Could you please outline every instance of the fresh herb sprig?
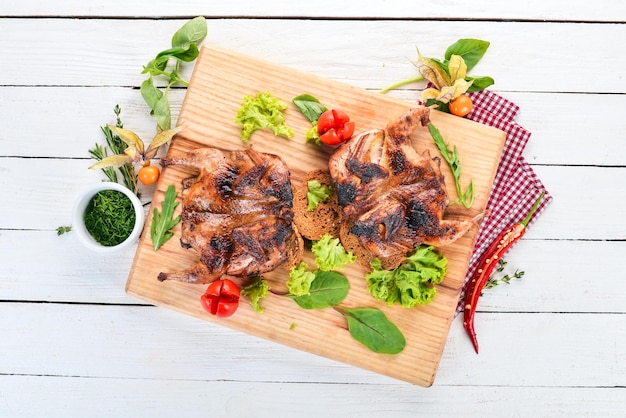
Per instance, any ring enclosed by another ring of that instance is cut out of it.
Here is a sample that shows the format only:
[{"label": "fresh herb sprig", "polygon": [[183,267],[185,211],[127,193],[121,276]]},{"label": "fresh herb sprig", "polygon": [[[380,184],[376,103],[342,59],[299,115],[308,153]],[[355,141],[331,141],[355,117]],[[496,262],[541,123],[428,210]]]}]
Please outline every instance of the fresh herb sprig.
[{"label": "fresh herb sprig", "polygon": [[430,133],[442,156],[451,169],[454,179],[458,198],[460,203],[468,209],[473,205],[475,197],[474,191],[473,178],[465,190],[463,191],[460,183],[461,171],[461,164],[456,146],[451,150],[438,129],[431,123],[427,126]]},{"label": "fresh herb sprig", "polygon": [[[108,150],[113,154],[123,154],[127,147],[120,137],[114,133],[108,125],[104,125],[101,129],[105,137],[108,148],[96,143],[94,148],[87,150],[94,160],[101,161],[109,156]],[[122,176],[123,182],[126,187],[138,196],[140,195],[138,190],[137,175],[132,163],[126,163],[118,167],[119,172]],[[108,166],[101,169],[110,181],[117,183],[118,179],[117,173],[114,167]],[[114,112],[116,116],[116,127],[120,129],[124,127],[120,117],[121,109],[117,103],[114,108]]]},{"label": "fresh herb sprig", "polygon": [[506,274],[503,276],[498,278],[496,275],[502,273],[508,262],[500,258],[498,261],[498,266],[492,276],[488,280],[483,289],[489,289],[494,287],[502,283],[510,284],[510,281],[514,279],[520,279],[524,276],[524,272],[517,269],[515,271],[512,275],[510,274]]},{"label": "fresh herb sprig", "polygon": [[153,217],[150,229],[150,232],[154,250],[156,251],[174,235],[172,230],[180,221],[180,215],[173,217],[175,208],[180,204],[176,200],[177,194],[174,185],[169,185],[165,193],[161,212],[155,207],[153,213]]},{"label": "fresh herb sprig", "polygon": [[[202,16],[198,16],[184,24],[173,36],[171,42],[171,48],[161,51],[144,68],[141,74],[148,74],[148,78],[141,84],[140,93],[151,110],[151,114],[156,118],[158,132],[167,130],[171,128],[171,107],[169,101],[168,94],[171,87],[178,84],[187,87],[189,83],[180,76],[181,62],[191,63],[199,56],[199,45],[207,35],[206,19]],[[167,83],[165,88],[158,88],[155,83],[154,77],[162,77]],[[175,61],[173,66],[169,65],[171,60]]]}]

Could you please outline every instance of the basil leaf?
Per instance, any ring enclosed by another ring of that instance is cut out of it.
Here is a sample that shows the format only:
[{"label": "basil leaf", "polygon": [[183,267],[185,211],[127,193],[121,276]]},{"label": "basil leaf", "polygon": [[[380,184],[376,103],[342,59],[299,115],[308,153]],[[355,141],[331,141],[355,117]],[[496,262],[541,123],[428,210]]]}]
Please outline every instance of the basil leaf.
[{"label": "basil leaf", "polygon": [[164,70],[170,58],[180,59],[181,61],[190,62],[194,60],[199,56],[199,51],[196,43],[192,43],[186,48],[178,47],[172,48],[162,51],[156,56],[155,61],[155,66],[159,69]]},{"label": "basil leaf", "polygon": [[467,92],[473,92],[480,91],[494,84],[494,78],[487,76],[483,76],[481,77],[467,77],[466,80],[473,82]]},{"label": "basil leaf", "polygon": [[156,102],[154,110],[154,114],[158,127],[162,132],[171,128],[171,114],[169,101],[167,95],[163,93],[163,96]]},{"label": "basil leaf", "polygon": [[299,296],[289,295],[302,309],[322,309],[335,306],[342,302],[347,295],[350,287],[348,279],[343,274],[332,271],[325,271],[317,270],[315,273],[315,278],[311,283],[308,294]]},{"label": "basil leaf", "polygon": [[207,29],[206,20],[203,16],[199,16],[185,23],[172,37],[172,47],[174,48],[179,47],[184,49],[188,49],[192,43],[198,44],[207,36]]},{"label": "basil leaf", "polygon": [[156,106],[158,101],[163,97],[163,94],[154,84],[152,76],[142,82],[140,89],[141,94],[145,102],[147,103],[151,110],[151,114],[154,115],[154,110]]},{"label": "basil leaf", "polygon": [[347,309],[343,308],[338,310],[343,313],[347,321],[349,331],[353,338],[361,343],[374,352],[386,354],[398,354],[405,348],[406,340],[401,331],[390,321],[387,318],[383,312],[377,309],[367,308]]},{"label": "basil leaf", "polygon": [[314,122],[318,120],[321,114],[327,110],[327,109],[318,99],[313,96],[309,94],[303,94],[294,98],[292,101],[294,104],[300,111],[310,122]]},{"label": "basil leaf", "polygon": [[467,39],[461,39],[449,46],[445,53],[445,60],[449,61],[452,55],[460,55],[464,60],[467,66],[467,71],[469,71],[475,66],[485,53],[490,44],[490,42],[476,39]]}]

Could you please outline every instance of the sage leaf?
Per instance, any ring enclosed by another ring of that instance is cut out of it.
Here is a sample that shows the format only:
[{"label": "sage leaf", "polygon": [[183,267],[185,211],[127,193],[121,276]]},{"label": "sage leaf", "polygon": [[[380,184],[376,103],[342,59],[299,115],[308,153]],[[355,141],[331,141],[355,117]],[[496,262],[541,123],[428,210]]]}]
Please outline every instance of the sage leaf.
[{"label": "sage leaf", "polygon": [[448,47],[444,55],[445,59],[449,61],[453,55],[458,55],[462,57],[467,67],[467,71],[470,71],[481,59],[487,50],[490,44],[488,41],[479,40],[477,39],[466,38],[464,39],[460,39],[456,42]]},{"label": "sage leaf", "polygon": [[207,29],[206,20],[203,16],[199,16],[192,19],[183,25],[172,37],[172,47],[174,48],[178,47],[189,50],[190,44],[198,44],[207,36]]},{"label": "sage leaf", "polygon": [[398,354],[406,347],[406,340],[403,334],[396,325],[389,321],[383,312],[377,309],[371,308],[360,308],[352,309],[340,308],[339,311],[343,314],[347,321],[349,331],[352,337],[374,352],[385,354]]},{"label": "sage leaf", "polygon": [[336,306],[344,300],[348,293],[350,286],[348,279],[342,274],[337,272],[317,270],[315,273],[315,277],[311,283],[308,294],[299,296],[289,295],[302,309],[321,309]]}]

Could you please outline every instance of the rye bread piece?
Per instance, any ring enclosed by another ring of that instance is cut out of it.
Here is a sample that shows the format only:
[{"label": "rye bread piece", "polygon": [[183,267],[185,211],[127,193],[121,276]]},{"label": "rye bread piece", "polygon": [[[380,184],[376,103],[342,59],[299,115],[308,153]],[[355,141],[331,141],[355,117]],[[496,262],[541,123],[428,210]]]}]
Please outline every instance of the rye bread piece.
[{"label": "rye bread piece", "polygon": [[308,172],[299,188],[296,188],[293,197],[294,223],[303,237],[315,241],[320,240],[322,236],[328,233],[335,237],[339,237],[340,228],[342,220],[342,208],[339,204],[335,192],[325,201],[320,203],[313,211],[308,211],[308,201],[307,197],[308,187],[308,181],[313,180],[317,180],[324,186],[329,186],[334,188],[330,175],[328,171],[319,169]]}]

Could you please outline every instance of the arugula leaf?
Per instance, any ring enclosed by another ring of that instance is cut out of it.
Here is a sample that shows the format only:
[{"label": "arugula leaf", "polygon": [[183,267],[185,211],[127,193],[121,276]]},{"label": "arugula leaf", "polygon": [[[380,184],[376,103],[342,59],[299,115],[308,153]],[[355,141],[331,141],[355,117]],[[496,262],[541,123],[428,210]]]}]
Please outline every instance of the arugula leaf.
[{"label": "arugula leaf", "polygon": [[292,295],[286,295],[291,298],[303,309],[322,309],[335,306],[342,302],[348,294],[350,286],[348,279],[344,275],[337,272],[316,270],[314,279],[311,283],[308,294],[298,296]]},{"label": "arugula leaf", "polygon": [[319,181],[315,180],[311,180],[307,182],[307,199],[308,205],[307,207],[308,211],[312,211],[316,209],[319,204],[327,200],[331,196],[333,192],[333,188],[329,186],[323,186]]},{"label": "arugula leaf", "polygon": [[340,240],[327,233],[318,241],[314,242],[311,249],[315,257],[315,261],[320,270],[328,271],[342,268],[345,264],[349,264],[356,261],[356,257],[352,252],[347,252],[341,243]]},{"label": "arugula leaf", "polygon": [[150,230],[154,250],[156,251],[167,241],[173,236],[172,228],[180,222],[180,215],[172,219],[175,208],[180,204],[176,200],[177,194],[174,185],[169,185],[165,193],[164,199],[162,203],[162,211],[160,214],[157,208],[154,208],[153,217]]},{"label": "arugula leaf", "polygon": [[347,321],[349,331],[353,338],[361,343],[374,352],[385,354],[398,354],[406,347],[406,340],[399,328],[388,319],[382,311],[372,308],[359,308],[355,309],[337,308],[337,310],[343,314]]},{"label": "arugula leaf", "polygon": [[456,189],[459,200],[468,210],[473,204],[475,196],[474,195],[474,191],[473,178],[470,182],[465,191],[463,191],[460,184],[461,170],[461,164],[456,146],[454,146],[452,151],[445,142],[439,130],[431,123],[428,126],[429,131],[442,156],[449,166],[452,172],[455,182]]}]

